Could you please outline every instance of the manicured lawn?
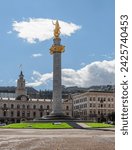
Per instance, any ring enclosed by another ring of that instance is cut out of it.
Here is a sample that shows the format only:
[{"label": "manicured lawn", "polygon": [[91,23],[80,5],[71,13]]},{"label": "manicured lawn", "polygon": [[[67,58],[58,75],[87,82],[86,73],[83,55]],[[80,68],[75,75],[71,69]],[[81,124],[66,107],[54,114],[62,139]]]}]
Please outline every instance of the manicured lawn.
[{"label": "manicured lawn", "polygon": [[96,128],[106,128],[115,127],[113,125],[102,123],[86,123],[89,127]]},{"label": "manicured lawn", "polygon": [[68,124],[63,122],[63,123],[58,124],[46,123],[17,123],[11,124],[1,127],[2,128],[26,128],[24,129],[28,128],[30,128],[33,129],[31,128],[38,129],[61,129],[72,128],[72,126],[68,125]]}]

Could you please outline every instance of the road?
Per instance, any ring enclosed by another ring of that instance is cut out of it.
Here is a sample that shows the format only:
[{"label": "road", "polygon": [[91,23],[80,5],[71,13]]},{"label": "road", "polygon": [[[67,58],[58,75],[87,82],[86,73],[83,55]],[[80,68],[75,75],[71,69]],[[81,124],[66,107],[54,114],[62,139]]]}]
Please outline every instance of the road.
[{"label": "road", "polygon": [[0,129],[0,150],[114,150],[115,140],[115,134],[113,130],[101,130],[81,129]]}]

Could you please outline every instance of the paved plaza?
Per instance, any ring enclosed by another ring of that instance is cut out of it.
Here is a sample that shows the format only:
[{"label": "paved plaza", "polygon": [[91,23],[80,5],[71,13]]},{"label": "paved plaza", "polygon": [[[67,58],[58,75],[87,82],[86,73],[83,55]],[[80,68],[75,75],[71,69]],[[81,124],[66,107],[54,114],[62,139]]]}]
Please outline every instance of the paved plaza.
[{"label": "paved plaza", "polygon": [[38,129],[0,129],[0,150],[114,150],[115,138],[115,134],[113,129],[109,130],[105,129],[94,129],[96,130],[90,129],[42,129],[44,130]]}]

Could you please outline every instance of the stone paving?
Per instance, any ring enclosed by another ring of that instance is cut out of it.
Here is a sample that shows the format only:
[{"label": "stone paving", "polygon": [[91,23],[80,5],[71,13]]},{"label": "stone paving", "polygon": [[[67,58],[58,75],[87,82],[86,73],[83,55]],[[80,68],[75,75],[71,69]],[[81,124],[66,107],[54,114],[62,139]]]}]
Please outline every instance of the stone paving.
[{"label": "stone paving", "polygon": [[81,129],[42,129],[44,130],[38,129],[0,129],[0,150],[114,150],[115,140],[115,134],[113,129],[109,130],[103,129],[105,130]]}]

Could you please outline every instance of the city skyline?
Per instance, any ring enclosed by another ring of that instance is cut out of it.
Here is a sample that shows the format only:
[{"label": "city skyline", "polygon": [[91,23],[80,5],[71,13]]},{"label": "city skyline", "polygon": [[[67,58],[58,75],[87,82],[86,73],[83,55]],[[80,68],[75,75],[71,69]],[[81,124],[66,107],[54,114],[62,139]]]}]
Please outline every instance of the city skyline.
[{"label": "city skyline", "polygon": [[[0,41],[1,39],[0,49],[1,53],[0,58],[1,61],[0,66],[1,71],[0,78],[0,86],[15,86],[18,78],[19,73],[21,69],[20,66],[22,63],[22,69],[24,73],[26,81],[28,86],[32,86],[38,89],[52,89],[52,56],[49,52],[49,49],[53,43],[53,26],[52,21],[57,19],[60,23],[61,29],[61,43],[66,46],[65,48],[65,52],[62,56],[62,84],[66,86],[74,86],[87,87],[94,85],[114,84],[114,53],[115,49],[114,46],[115,42],[114,37],[115,32],[114,29],[114,0],[108,0],[107,2],[104,0],[99,1],[95,0],[94,1],[88,0],[83,1],[79,0],[75,3],[75,0],[71,1],[69,6],[69,2],[65,1],[56,0],[56,1],[47,0],[34,1],[29,0],[28,2],[24,0],[20,2],[14,0],[10,2],[6,0],[1,2],[0,11],[1,16],[0,22],[1,26],[0,33]],[[77,11],[80,9],[82,11]]]}]

